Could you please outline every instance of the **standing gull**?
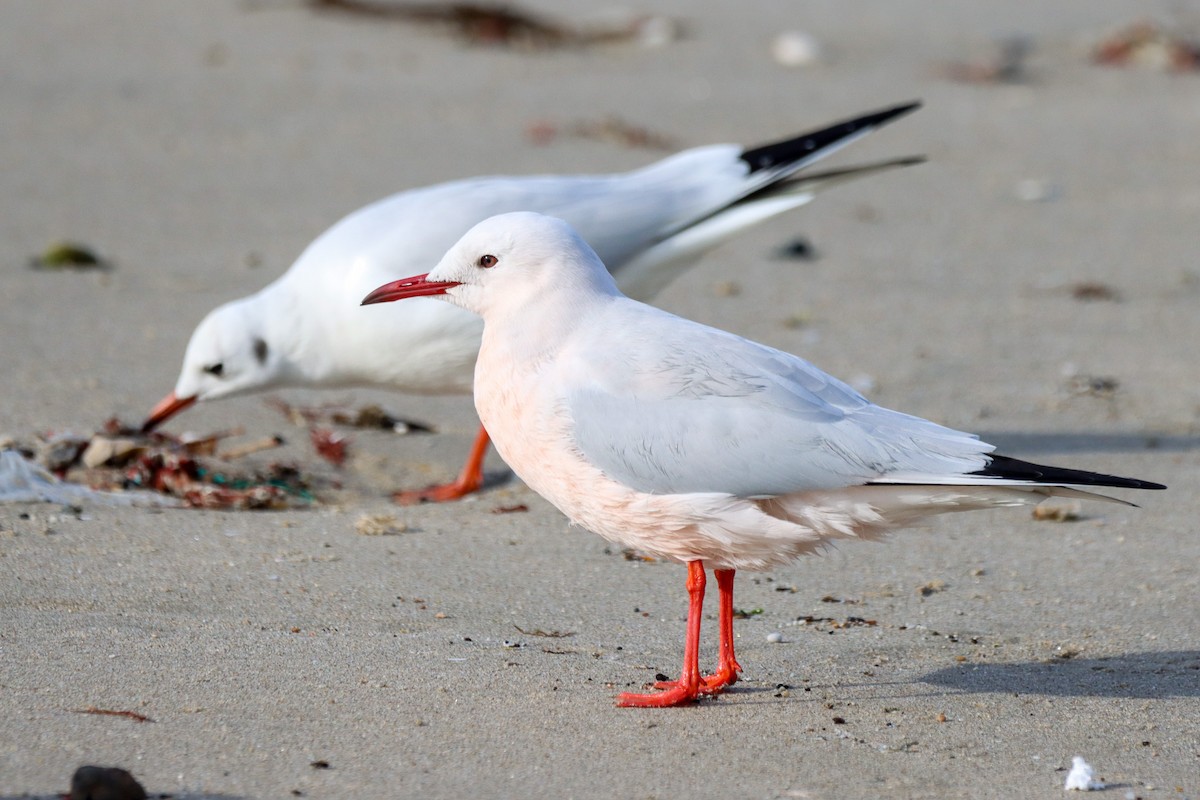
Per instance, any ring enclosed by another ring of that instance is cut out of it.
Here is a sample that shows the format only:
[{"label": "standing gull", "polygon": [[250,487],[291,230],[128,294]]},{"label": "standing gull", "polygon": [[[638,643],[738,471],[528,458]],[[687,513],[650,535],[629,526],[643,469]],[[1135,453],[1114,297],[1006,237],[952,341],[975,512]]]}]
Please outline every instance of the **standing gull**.
[{"label": "standing gull", "polygon": [[[766,570],[817,550],[833,538],[876,538],[888,530],[942,512],[1034,503],[1049,495],[1109,499],[1077,487],[1165,488],[1157,483],[1038,465],[998,455],[976,436],[874,405],[853,389],[796,356],[670,314],[623,296],[595,251],[564,221],[532,213],[509,213],[475,225],[429,273],[380,286],[362,301],[371,304],[422,296],[439,296],[482,317],[485,326],[473,384],[476,408],[499,453],[518,476],[573,521],[620,545],[686,563],[690,599],[684,659],[679,680],[658,683],[659,693],[619,695],[622,706],[675,706],[721,690],[738,679],[732,632],[734,575],[737,569]],[[720,592],[718,667],[709,677],[699,674],[698,651],[706,568],[714,570]]]},{"label": "standing gull", "polygon": [[[781,142],[749,149],[736,145],[716,145],[687,150],[637,171],[605,176],[551,176],[478,178],[403,192],[353,212],[315,240],[284,275],[254,295],[227,303],[211,312],[193,332],[175,389],[152,410],[143,427],[148,431],[196,402],[280,387],[380,386],[418,394],[469,393],[482,327],[477,317],[447,304],[428,300],[408,305],[403,313],[363,312],[356,304],[370,288],[433,263],[472,225],[499,213],[523,210],[549,212],[571,222],[601,254],[627,294],[647,301],[695,261],[694,257],[740,231],[810,201],[817,191],[853,178],[921,161],[913,157],[820,172],[800,173],[804,168],[918,106],[910,103],[867,114]],[[401,503],[454,500],[479,489],[488,441],[487,428],[481,428],[463,470],[453,483],[393,495]]]}]

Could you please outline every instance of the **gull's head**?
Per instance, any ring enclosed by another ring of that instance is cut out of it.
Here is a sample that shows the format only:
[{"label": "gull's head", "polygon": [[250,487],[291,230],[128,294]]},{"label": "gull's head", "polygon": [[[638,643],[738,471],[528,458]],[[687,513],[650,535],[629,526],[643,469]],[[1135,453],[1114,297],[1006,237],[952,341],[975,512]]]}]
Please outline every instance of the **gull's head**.
[{"label": "gull's head", "polygon": [[505,310],[518,311],[532,302],[543,303],[548,296],[566,293],[578,297],[587,294],[611,295],[617,292],[616,286],[604,265],[588,244],[563,220],[530,212],[514,212],[489,218],[471,228],[447,253],[429,273],[389,283],[376,289],[362,301],[363,305],[395,301],[411,297],[441,295],[452,302],[485,318]]},{"label": "gull's head", "polygon": [[198,401],[215,399],[265,388],[278,382],[281,364],[278,351],[271,346],[264,332],[252,298],[245,298],[221,306],[209,313],[193,333],[186,350],[182,369],[174,391],[156,405],[143,425],[143,430],[147,432]]}]

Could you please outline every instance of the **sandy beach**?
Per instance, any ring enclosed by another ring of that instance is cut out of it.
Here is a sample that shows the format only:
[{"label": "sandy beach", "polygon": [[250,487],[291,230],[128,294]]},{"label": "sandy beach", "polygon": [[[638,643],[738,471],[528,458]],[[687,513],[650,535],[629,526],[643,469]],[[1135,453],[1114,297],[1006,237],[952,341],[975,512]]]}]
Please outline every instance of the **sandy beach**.
[{"label": "sandy beach", "polygon": [[[874,544],[850,543],[772,573],[738,575],[736,635],[744,677],[732,692],[692,707],[659,711],[614,708],[612,697],[678,671],[686,604],[682,566],[627,557],[567,520],[489,457],[489,489],[462,503],[397,508],[389,491],[454,477],[476,431],[470,397],[413,397],[379,391],[275,392],[290,403],[374,403],[438,429],[418,436],[356,430],[344,468],[319,459],[299,429],[254,395],[196,406],[167,425],[175,433],[244,427],[246,440],[279,433],[288,444],[244,462],[292,461],[319,484],[319,504],[271,512],[0,504],[0,799],[59,797],[80,764],[124,766],[156,797],[209,798],[1027,798],[1059,797],[1073,756],[1084,756],[1108,787],[1100,797],[1200,798],[1200,236],[1200,72],[1093,63],[1096,44],[1140,19],[1200,40],[1197,9],[1168,2],[727,4],[642,1],[631,9],[680,21],[683,35],[658,47],[638,41],[546,50],[469,44],[445,28],[285,0],[6,2],[0,6],[0,249],[0,434],[26,443],[49,431],[95,432],[112,415],[134,424],[174,385],[189,333],[211,307],[259,289],[284,271],[311,239],[348,212],[399,190],[473,175],[616,171],[639,167],[680,148],[717,142],[762,143],[912,98],[925,107],[825,161],[830,167],[920,153],[928,163],[849,184],[716,249],[657,298],[661,307],[801,355],[885,405],[979,434],[1013,457],[1164,482],[1168,492],[1113,492],[1141,507],[1086,502],[1078,521],[1036,521],[1027,508],[948,516]],[[60,239],[84,243],[112,265],[108,270],[31,270],[29,260]],[[780,31],[806,31],[821,47],[816,63],[791,68],[771,55]],[[522,6],[575,26],[603,17],[610,7],[575,1]],[[1013,80],[990,72],[1001,42],[1018,36],[1030,48]],[[394,516],[396,533],[361,535],[363,515]],[[803,237],[817,257],[784,260],[777,251]],[[651,134],[648,144],[614,134],[614,118]],[[702,664],[715,658],[715,625],[707,621]],[[126,710],[152,721],[81,711]]]}]

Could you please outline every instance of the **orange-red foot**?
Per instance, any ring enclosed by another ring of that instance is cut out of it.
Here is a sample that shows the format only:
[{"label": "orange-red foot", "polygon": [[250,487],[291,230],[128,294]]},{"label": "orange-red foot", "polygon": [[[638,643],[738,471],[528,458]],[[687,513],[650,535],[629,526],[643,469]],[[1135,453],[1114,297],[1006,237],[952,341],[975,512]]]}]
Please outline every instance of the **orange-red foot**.
[{"label": "orange-red foot", "polygon": [[700,683],[693,687],[682,686],[679,682],[670,682],[669,688],[659,692],[646,694],[632,693],[622,693],[617,696],[616,705],[620,707],[659,708],[686,705],[695,702],[702,690]]},{"label": "orange-red foot", "polygon": [[419,490],[400,490],[393,493],[392,498],[395,503],[402,505],[412,505],[429,502],[435,503],[455,501],[479,490],[483,484],[483,464],[490,440],[486,430],[481,426],[463,469],[454,482],[447,484],[435,485]]},{"label": "orange-red foot", "polygon": [[434,485],[418,490],[399,490],[393,493],[392,501],[400,505],[414,505],[422,503],[436,503],[456,501],[478,490],[479,485],[464,485],[456,481],[448,484]]},{"label": "orange-red foot", "polygon": [[[731,666],[719,668],[714,674],[701,677],[698,692],[702,694],[717,694],[721,692],[727,687],[737,682],[738,674],[741,670],[740,665],[735,663]],[[670,690],[680,685],[679,681],[659,681],[654,684],[655,688],[661,690]]]}]

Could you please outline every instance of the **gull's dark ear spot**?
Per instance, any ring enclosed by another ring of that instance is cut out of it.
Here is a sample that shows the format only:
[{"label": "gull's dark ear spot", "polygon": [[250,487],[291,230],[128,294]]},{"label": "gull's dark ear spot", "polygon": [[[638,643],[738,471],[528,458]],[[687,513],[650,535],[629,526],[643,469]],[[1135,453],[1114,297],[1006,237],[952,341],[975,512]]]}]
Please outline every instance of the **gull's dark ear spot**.
[{"label": "gull's dark ear spot", "polygon": [[203,371],[216,377],[222,377],[224,370],[224,366],[222,362],[219,362],[214,364],[206,366],[202,368]]},{"label": "gull's dark ear spot", "polygon": [[264,339],[260,338],[255,338],[253,345],[253,352],[256,359],[260,365],[265,364],[268,356],[269,350],[268,346]]}]

